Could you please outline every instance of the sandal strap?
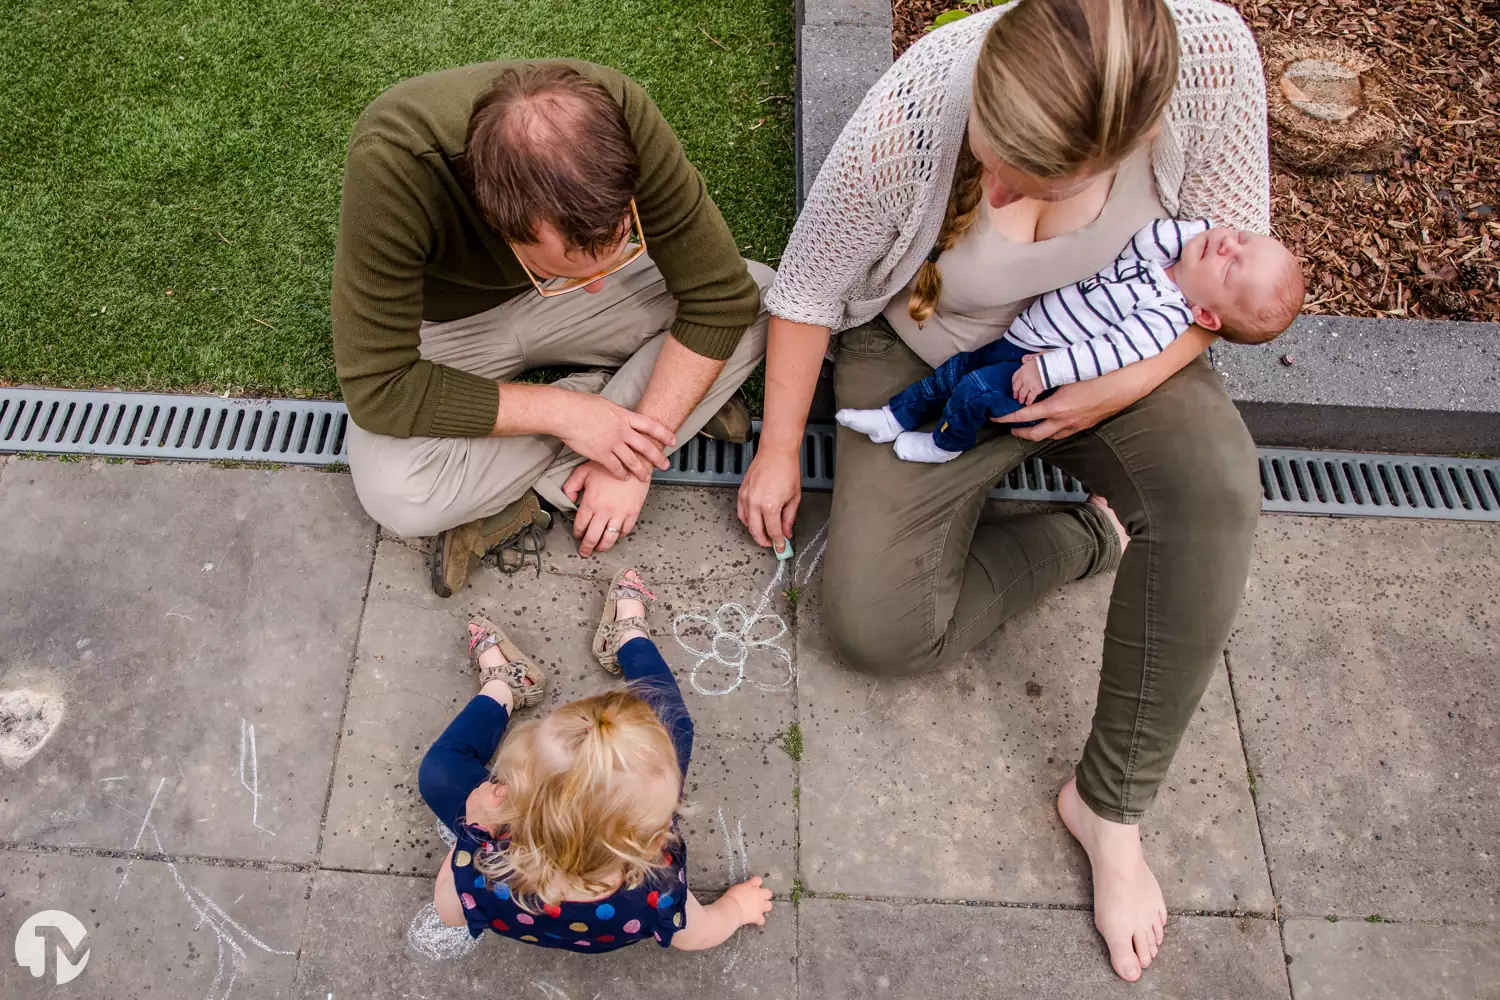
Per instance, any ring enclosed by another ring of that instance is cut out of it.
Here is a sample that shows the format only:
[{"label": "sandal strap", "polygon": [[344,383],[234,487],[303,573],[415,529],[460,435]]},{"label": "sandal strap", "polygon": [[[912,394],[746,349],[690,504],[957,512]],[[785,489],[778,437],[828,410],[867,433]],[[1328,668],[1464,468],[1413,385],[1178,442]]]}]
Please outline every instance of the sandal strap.
[{"label": "sandal strap", "polygon": [[614,600],[638,600],[648,603],[653,603],[658,600],[657,596],[644,586],[636,584],[628,580],[621,580],[619,584],[611,591],[610,598]]},{"label": "sandal strap", "polygon": [[622,619],[618,619],[610,623],[606,635],[607,648],[613,653],[617,654],[620,646],[619,637],[623,632],[634,630],[644,632],[649,639],[651,632],[649,624],[646,619],[638,616],[633,616]]},{"label": "sandal strap", "polygon": [[468,653],[471,658],[476,661],[481,654],[491,648],[499,646],[500,642],[497,636],[492,632],[480,625],[480,631],[471,637]]}]

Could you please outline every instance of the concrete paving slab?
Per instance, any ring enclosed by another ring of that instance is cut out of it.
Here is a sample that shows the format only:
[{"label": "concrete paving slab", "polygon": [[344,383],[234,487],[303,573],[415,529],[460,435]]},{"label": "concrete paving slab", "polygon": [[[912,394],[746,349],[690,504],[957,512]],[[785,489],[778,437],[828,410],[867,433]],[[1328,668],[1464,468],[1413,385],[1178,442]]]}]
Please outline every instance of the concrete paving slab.
[{"label": "concrete paving slab", "polygon": [[1114,976],[1103,944],[1086,912],[1016,908],[818,899],[803,902],[799,922],[799,996],[811,1000],[834,997],[844,1000],[927,1000],[932,997],[983,997],[998,1000],[1074,1000],[1078,998],[1143,997],[1184,998],[1233,997],[1237,1000],[1287,1000],[1287,979],[1275,923],[1263,919],[1199,917],[1174,918],[1161,952],[1140,981],[1130,985]]},{"label": "concrete paving slab", "polygon": [[[794,685],[790,662],[792,641],[783,586],[773,586],[775,559],[756,550],[756,565],[735,576],[705,578],[670,569],[670,550],[657,557],[653,548],[632,553],[643,557],[643,575],[660,600],[651,615],[654,639],[679,681],[699,733],[762,741],[786,729],[793,720]],[[424,627],[423,654],[466,670],[466,623],[473,614],[483,611],[549,671],[548,708],[594,693],[611,680],[588,651],[604,603],[604,591],[617,568],[630,563],[611,564],[605,577],[522,573],[505,576],[487,566],[479,568],[464,591],[448,601],[435,597],[428,588],[425,555],[407,547],[382,543],[372,579],[373,625],[396,622],[406,629],[426,614],[440,616]],[[385,649],[373,648],[370,656],[386,655]]]},{"label": "concrete paving slab", "polygon": [[[1070,585],[1014,621],[955,666],[925,678],[876,682],[844,668],[823,634],[815,594],[799,613],[799,704],[805,743],[800,810],[803,878],[817,892],[1083,905],[1091,899],[1086,856],[1066,832],[1055,812],[1055,793],[1071,774],[1091,721],[1110,579],[1100,578]],[[1147,852],[1171,909],[1270,912],[1273,906],[1228,685],[1222,670],[1216,674],[1152,811],[1141,826]]]},{"label": "concrete paving slab", "polygon": [[701,581],[727,580],[752,574],[775,572],[774,560],[755,544],[736,517],[736,490],[720,487],[656,486],[652,488],[633,532],[608,552],[587,558],[579,557],[569,522],[559,517],[547,536],[546,566],[553,572],[608,581],[619,567],[634,566],[654,583],[672,581],[685,585]]},{"label": "concrete paving slab", "polygon": [[1495,830],[1500,830],[1495,761],[1500,758],[1500,686],[1500,525],[1349,519],[1263,518],[1246,597],[1230,643],[1229,660],[1250,764],[1255,772],[1260,820],[1283,914],[1361,917],[1376,914],[1403,919],[1500,920],[1500,869],[1495,860]]},{"label": "concrete paving slab", "polygon": [[[7,955],[0,963],[0,995],[10,1000],[40,1000],[55,997],[107,998],[115,1000],[191,1000],[237,996],[264,998],[291,996],[310,875],[300,873],[138,860],[39,854],[14,850],[0,853],[0,929]],[[64,941],[59,931],[46,931],[46,964],[39,979],[10,958],[11,942],[27,919],[44,910],[62,910],[80,921],[86,934],[71,953],[72,962],[87,961],[72,983],[58,985],[57,945]]]},{"label": "concrete paving slab", "polygon": [[1285,922],[1283,932],[1294,1000],[1494,1000],[1500,994],[1500,929],[1447,925],[1368,923],[1361,921],[1330,923],[1322,919],[1296,919]]},{"label": "concrete paving slab", "polygon": [[746,928],[720,948],[696,953],[661,949],[648,942],[598,957],[533,947],[487,935],[459,957],[435,961],[409,943],[408,932],[414,919],[431,901],[432,884],[427,880],[322,872],[315,877],[296,997],[379,997],[385,1000],[425,997],[504,996],[522,1000],[656,1000],[670,996],[700,998],[752,997],[756,1000],[792,1000],[796,991],[794,965],[796,922],[789,906],[781,903],[764,928]]},{"label": "concrete paving slab", "polygon": [[227,470],[201,465],[121,465],[36,461],[13,463],[0,487],[0,607],[0,692],[26,690],[62,705],[61,720],[42,749],[15,773],[0,800],[0,830],[13,842],[144,850],[143,819],[149,815],[168,852],[302,862],[313,858],[375,536],[347,478],[310,471]]},{"label": "concrete paving slab", "polygon": [[[613,681],[588,654],[602,583],[573,576],[485,575],[459,598],[445,603],[428,591],[421,554],[401,545],[382,541],[377,554],[330,806],[323,860],[330,867],[424,873],[433,870],[445,852],[434,819],[417,792],[416,773],[427,748],[478,687],[465,652],[464,623],[481,607],[525,650],[533,654],[551,674],[545,709],[606,689]],[[701,811],[684,819],[696,870],[723,879],[730,863],[716,815],[722,807],[737,842],[742,817],[751,866],[779,891],[790,890],[795,858],[792,761],[775,745],[778,730],[789,727],[794,717],[792,689],[771,693],[750,689],[715,699],[697,695],[688,684],[693,660],[667,634],[660,642],[684,689],[698,736],[687,791]],[[664,604],[677,604],[685,590],[667,586]],[[757,651],[751,667],[771,658]]]}]

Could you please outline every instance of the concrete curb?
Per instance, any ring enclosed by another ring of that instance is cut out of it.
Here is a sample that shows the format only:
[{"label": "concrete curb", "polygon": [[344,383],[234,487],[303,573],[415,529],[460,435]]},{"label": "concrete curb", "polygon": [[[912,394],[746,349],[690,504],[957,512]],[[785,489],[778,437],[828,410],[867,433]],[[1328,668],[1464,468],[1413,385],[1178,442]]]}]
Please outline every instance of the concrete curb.
[{"label": "concrete curb", "polygon": [[1500,324],[1304,315],[1273,344],[1253,348],[1219,342],[1211,350],[1212,359],[1257,443],[1265,445],[1429,454],[1500,454]]},{"label": "concrete curb", "polygon": [[892,63],[891,46],[892,16],[889,0],[799,0],[796,11],[797,47],[796,164],[798,180],[797,204],[801,205],[835,139],[870,87]]},{"label": "concrete curb", "polygon": [[[1500,454],[1500,324],[1413,320],[1307,316],[1268,348],[1216,344],[1211,355],[1256,441],[1261,445],[1436,454]],[[798,206],[803,202],[834,140],[868,89],[891,64],[891,13],[889,0],[799,0],[796,14],[798,54],[796,85]],[[831,386],[820,384],[814,416],[832,415]]]}]

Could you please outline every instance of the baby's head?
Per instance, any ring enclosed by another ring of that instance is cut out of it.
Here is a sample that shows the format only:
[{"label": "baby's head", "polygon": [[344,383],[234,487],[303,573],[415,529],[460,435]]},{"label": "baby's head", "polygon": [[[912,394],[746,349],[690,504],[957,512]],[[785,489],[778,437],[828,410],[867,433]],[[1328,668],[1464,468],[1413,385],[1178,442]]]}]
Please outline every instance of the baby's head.
[{"label": "baby's head", "polygon": [[1173,279],[1193,308],[1194,321],[1233,343],[1260,344],[1274,339],[1289,327],[1302,307],[1306,288],[1298,258],[1277,239],[1241,230],[1213,228],[1189,240],[1172,270]]},{"label": "baby's head", "polygon": [[514,725],[507,734],[491,774],[493,781],[507,788],[504,797],[488,815],[467,817],[491,830],[509,827],[510,846],[480,870],[506,881],[519,904],[533,906],[559,903],[568,892],[607,893],[621,884],[634,885],[665,866],[663,853],[673,838],[672,825],[682,795],[681,773],[672,740],[650,704],[628,688],[567,703],[540,720]]}]

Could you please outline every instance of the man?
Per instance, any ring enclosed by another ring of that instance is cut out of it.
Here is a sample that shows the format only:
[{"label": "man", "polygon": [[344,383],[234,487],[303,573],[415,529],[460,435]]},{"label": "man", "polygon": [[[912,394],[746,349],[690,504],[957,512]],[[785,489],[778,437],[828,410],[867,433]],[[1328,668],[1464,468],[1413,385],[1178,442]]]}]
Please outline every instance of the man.
[{"label": "man", "polygon": [[[480,556],[498,547],[505,567],[516,569],[551,521],[543,506],[576,511],[574,530],[584,556],[607,549],[633,529],[655,468],[667,468],[666,455],[701,429],[732,439],[748,439],[750,418],[734,392],[764,355],[766,320],[759,298],[775,272],[740,258],[733,237],[673,133],[643,89],[612,69],[575,61],[488,62],[400,82],[371,103],[358,121],[348,151],[331,303],[337,372],[350,413],[349,456],[356,491],[371,517],[402,536],[435,536],[432,587],[443,598],[461,588]],[[587,368],[547,387],[513,382],[523,371],[545,365]]]}]

